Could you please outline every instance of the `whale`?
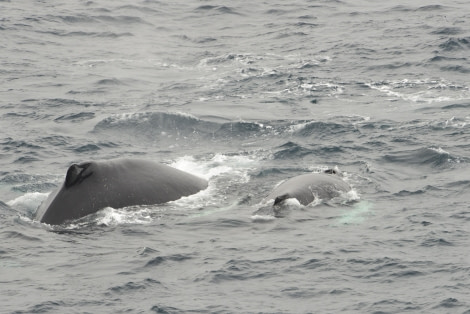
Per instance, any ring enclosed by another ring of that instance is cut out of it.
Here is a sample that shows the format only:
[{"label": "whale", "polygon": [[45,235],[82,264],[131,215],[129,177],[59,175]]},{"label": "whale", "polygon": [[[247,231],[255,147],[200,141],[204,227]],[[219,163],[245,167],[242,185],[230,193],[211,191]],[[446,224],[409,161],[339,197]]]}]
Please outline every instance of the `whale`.
[{"label": "whale", "polygon": [[288,199],[298,199],[299,203],[306,206],[318,198],[324,200],[329,200],[340,195],[342,193],[348,192],[351,188],[340,176],[334,169],[329,169],[321,173],[312,173],[300,175],[289,179],[277,186],[265,199],[268,200],[274,199],[274,205],[277,205]]},{"label": "whale", "polygon": [[289,205],[288,200],[296,199],[302,205],[307,206],[317,199],[327,201],[339,196],[343,193],[348,193],[351,189],[350,185],[344,181],[338,171],[331,168],[320,173],[309,173],[296,176],[286,180],[274,188],[264,199],[263,204],[267,204],[256,211],[254,215],[274,214],[277,217],[282,217],[282,213],[284,206]]},{"label": "whale", "polygon": [[183,197],[198,193],[208,187],[208,181],[197,176],[151,160],[135,159],[113,159],[115,160],[93,161],[85,162],[78,164],[72,164],[68,169],[64,181],[61,186],[51,193],[48,197],[38,208],[35,215],[35,220],[52,225],[57,225],[89,215],[107,207],[120,208],[136,205],[151,205],[164,203],[177,200]]}]

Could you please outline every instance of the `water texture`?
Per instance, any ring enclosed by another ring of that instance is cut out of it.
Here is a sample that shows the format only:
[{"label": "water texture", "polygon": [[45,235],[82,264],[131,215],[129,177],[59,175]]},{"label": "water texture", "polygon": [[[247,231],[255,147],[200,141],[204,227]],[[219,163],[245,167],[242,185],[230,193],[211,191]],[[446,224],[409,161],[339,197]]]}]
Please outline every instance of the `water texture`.
[{"label": "water texture", "polygon": [[[320,1],[120,1],[57,2],[0,1],[0,301],[0,313],[470,313],[470,208],[468,192],[470,187],[470,5],[465,1]],[[208,190],[167,204],[116,209],[108,208],[68,224],[53,227],[34,221],[34,213],[43,200],[63,181],[67,167],[75,162],[131,157],[155,160],[209,179]],[[303,173],[318,172],[332,167],[340,170],[353,191],[332,200],[289,208],[281,218],[254,215],[272,188],[284,180]]]}]

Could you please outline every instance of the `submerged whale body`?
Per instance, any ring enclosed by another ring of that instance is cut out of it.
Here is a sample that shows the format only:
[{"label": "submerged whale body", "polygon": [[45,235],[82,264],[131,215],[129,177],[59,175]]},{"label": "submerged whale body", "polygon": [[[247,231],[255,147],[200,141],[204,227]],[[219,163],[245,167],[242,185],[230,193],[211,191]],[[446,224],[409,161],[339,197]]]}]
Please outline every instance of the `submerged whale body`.
[{"label": "submerged whale body", "polygon": [[267,200],[274,199],[274,205],[277,205],[283,202],[284,200],[294,198],[298,200],[300,204],[307,205],[314,201],[317,197],[323,200],[329,200],[340,195],[343,192],[347,192],[352,189],[335,171],[330,169],[322,173],[311,173],[297,176],[289,179],[277,186],[266,198]]},{"label": "submerged whale body", "polygon": [[117,160],[87,162],[70,166],[67,172],[65,180],[61,187],[51,194],[39,207],[36,213],[36,220],[49,224],[61,224],[69,220],[77,219],[107,207],[120,208],[135,205],[146,205],[159,204],[176,200],[184,196],[189,196],[207,188],[208,184],[206,180],[180,170],[148,160],[130,159],[115,159]]},{"label": "submerged whale body", "polygon": [[339,176],[335,170],[329,169],[322,173],[312,173],[300,175],[289,179],[274,188],[272,192],[265,198],[265,202],[273,200],[272,205],[263,206],[254,213],[254,215],[273,215],[276,217],[283,217],[283,211],[289,208],[290,204],[288,200],[296,199],[301,204],[305,206],[311,203],[318,198],[322,200],[329,200],[351,190],[351,187]]}]

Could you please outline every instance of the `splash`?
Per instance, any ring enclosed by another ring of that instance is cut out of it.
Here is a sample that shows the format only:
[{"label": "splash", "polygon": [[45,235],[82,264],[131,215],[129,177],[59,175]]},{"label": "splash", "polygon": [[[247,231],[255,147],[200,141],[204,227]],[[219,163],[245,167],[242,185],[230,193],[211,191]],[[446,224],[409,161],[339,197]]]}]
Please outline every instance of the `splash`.
[{"label": "splash", "polygon": [[[408,79],[404,79],[400,80],[393,80],[389,81],[365,83],[369,88],[373,89],[385,94],[390,97],[402,99],[414,103],[435,103],[469,99],[468,86],[454,84],[445,80],[421,79],[412,80]],[[443,96],[443,92],[448,92]]]},{"label": "splash", "polygon": [[153,220],[151,216],[149,208],[145,207],[140,208],[135,210],[131,210],[128,208],[120,209],[116,209],[108,207],[99,212],[96,220],[96,224],[101,225],[110,226],[114,226],[124,224],[147,224],[152,222]]},{"label": "splash", "polygon": [[17,210],[29,213],[34,214],[37,209],[42,202],[48,197],[49,193],[30,192],[16,198],[7,202],[8,205]]},{"label": "splash", "polygon": [[215,154],[213,157],[207,160],[197,160],[192,156],[186,156],[179,158],[172,163],[171,166],[204,178],[208,180],[224,175],[228,174],[239,177],[241,179],[248,180],[247,174],[248,170],[252,168],[256,160],[246,156],[229,156],[222,154]]},{"label": "splash", "polygon": [[360,224],[364,222],[367,218],[369,216],[373,214],[373,204],[369,202],[365,201],[361,201],[353,206],[352,209],[348,209],[344,211],[340,218],[336,221],[335,225],[356,224]]}]

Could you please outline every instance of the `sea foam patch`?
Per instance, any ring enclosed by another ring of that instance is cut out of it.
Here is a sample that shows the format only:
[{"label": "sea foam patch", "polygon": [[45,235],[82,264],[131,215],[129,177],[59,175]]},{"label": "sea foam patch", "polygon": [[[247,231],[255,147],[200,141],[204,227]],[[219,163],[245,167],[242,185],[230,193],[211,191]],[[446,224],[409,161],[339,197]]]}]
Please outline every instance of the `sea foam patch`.
[{"label": "sea foam patch", "polygon": [[8,205],[15,209],[29,213],[34,213],[43,201],[48,197],[49,193],[33,192],[29,192],[14,199],[7,202]]}]

